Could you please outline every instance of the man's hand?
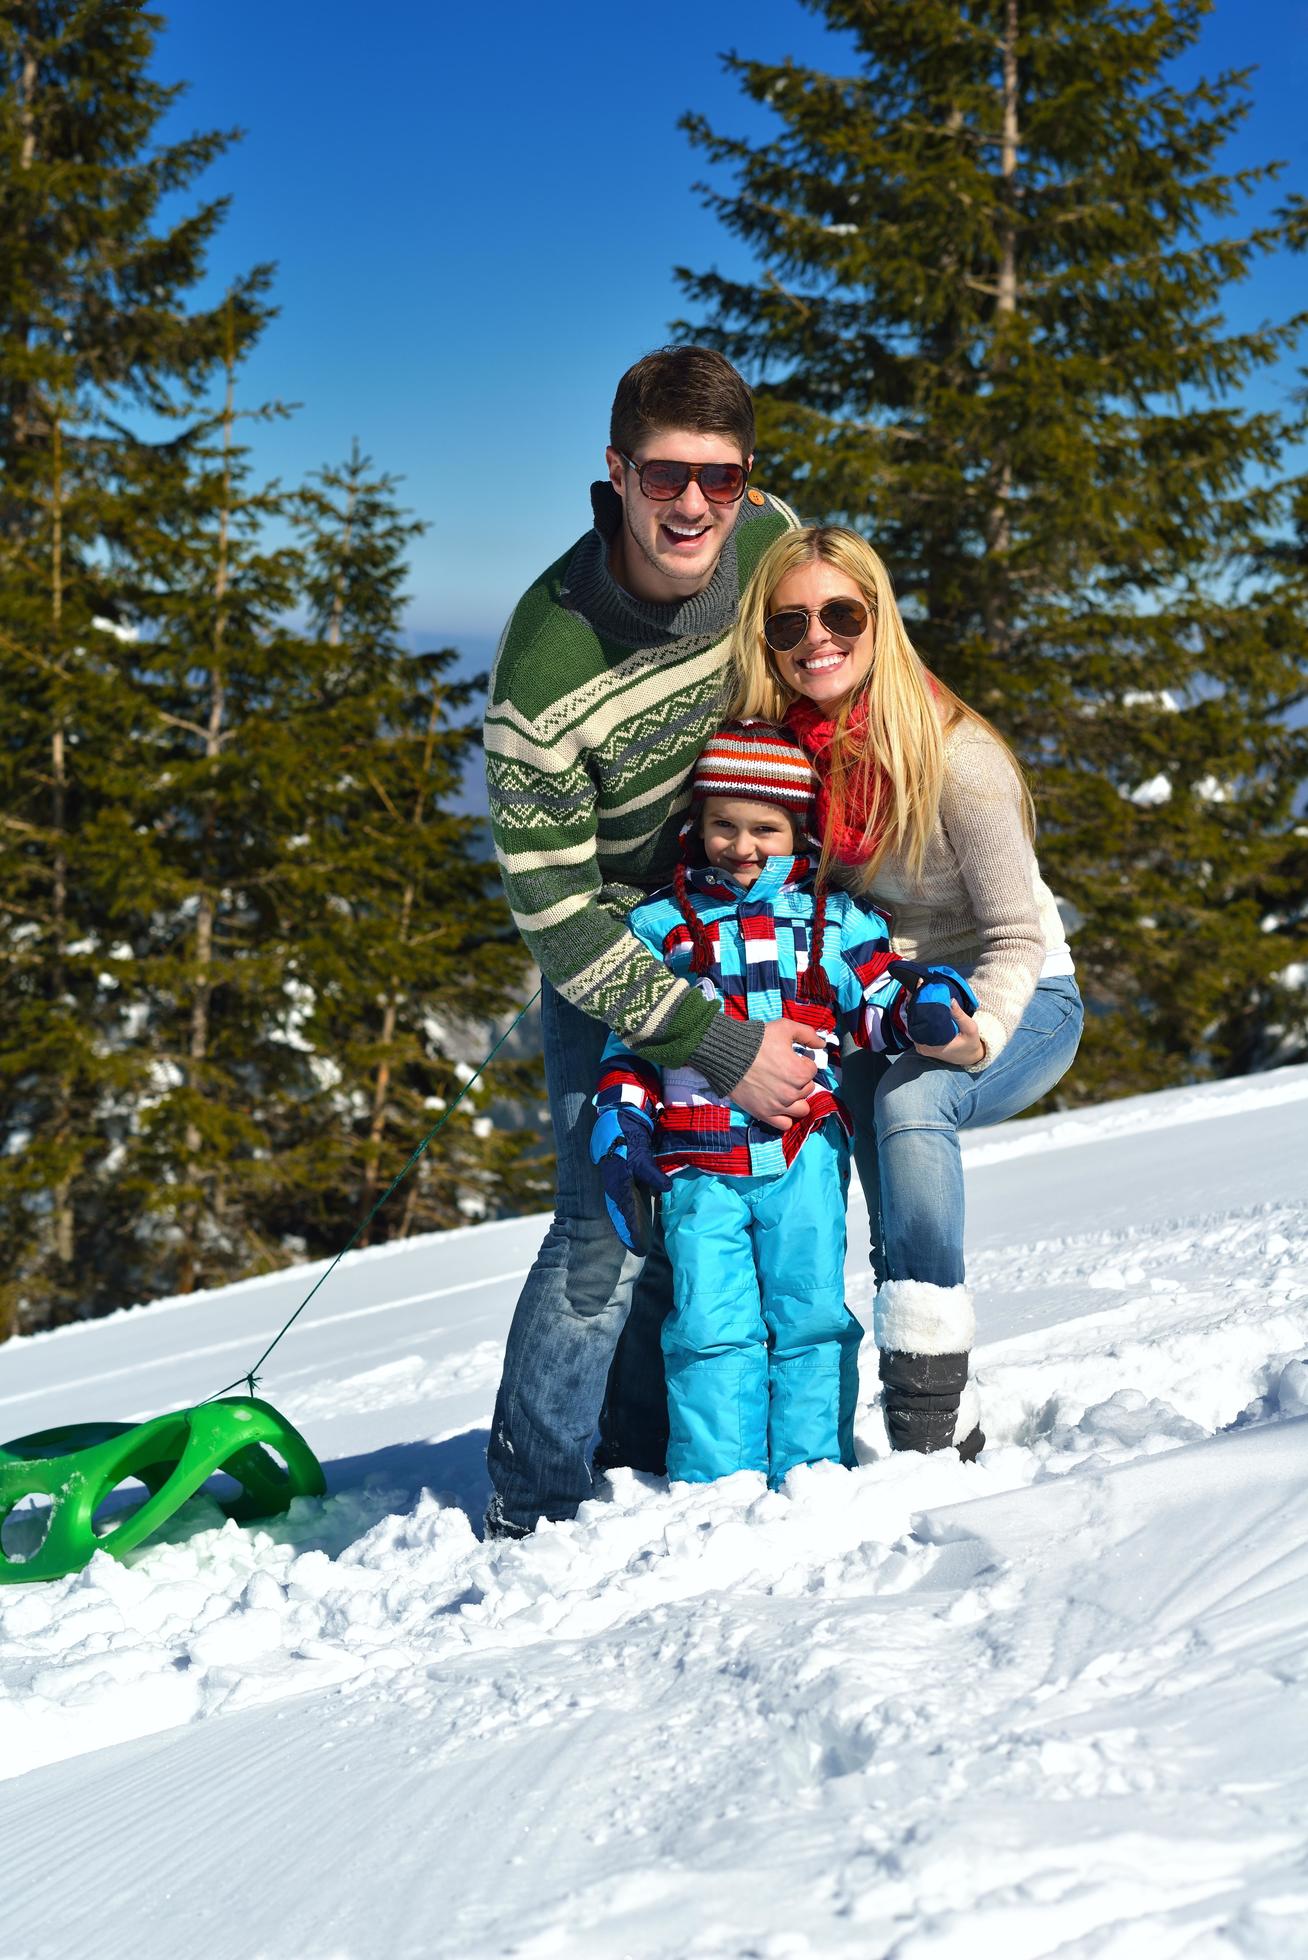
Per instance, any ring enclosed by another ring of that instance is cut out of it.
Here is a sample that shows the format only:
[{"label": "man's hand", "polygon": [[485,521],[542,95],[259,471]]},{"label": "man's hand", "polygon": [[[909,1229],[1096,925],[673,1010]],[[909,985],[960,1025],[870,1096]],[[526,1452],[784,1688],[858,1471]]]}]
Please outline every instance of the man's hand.
[{"label": "man's hand", "polygon": [[808,1114],[807,1100],[816,1078],[817,1068],[811,1053],[797,1053],[793,1043],[805,1030],[791,1019],[766,1023],[756,1059],[731,1094],[731,1101],[759,1120],[781,1131]]}]

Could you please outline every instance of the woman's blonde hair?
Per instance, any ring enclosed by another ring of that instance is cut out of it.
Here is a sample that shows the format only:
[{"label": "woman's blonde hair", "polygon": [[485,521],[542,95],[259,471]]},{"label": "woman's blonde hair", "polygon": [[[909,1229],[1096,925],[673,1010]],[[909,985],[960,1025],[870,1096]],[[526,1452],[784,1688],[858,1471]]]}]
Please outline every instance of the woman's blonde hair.
[{"label": "woman's blonde hair", "polygon": [[[874,650],[865,680],[837,705],[828,768],[833,823],[846,811],[865,812],[864,855],[857,877],[861,886],[871,886],[879,861],[892,849],[901,854],[912,877],[920,878],[928,842],[937,820],[944,774],[944,733],[962,718],[986,730],[1004,751],[1020,783],[1027,836],[1034,836],[1034,810],[1017,758],[991,725],[925,667],[908,638],[885,564],[861,535],[839,526],[819,526],[788,532],[768,547],[743,595],[731,644],[726,713],[736,718],[760,717],[780,723],[797,694],[782,679],[762,633],[776,590],[789,574],[814,561],[829,564],[849,578],[869,605]],[[824,837],[820,873],[825,877],[836,854],[831,824]]]}]

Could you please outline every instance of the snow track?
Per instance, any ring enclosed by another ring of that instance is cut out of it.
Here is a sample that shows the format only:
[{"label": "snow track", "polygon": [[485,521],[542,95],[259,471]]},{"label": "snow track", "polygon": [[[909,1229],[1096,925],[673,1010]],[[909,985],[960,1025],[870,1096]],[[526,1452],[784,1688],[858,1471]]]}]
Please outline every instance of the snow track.
[{"label": "snow track", "polygon": [[[104,1955],[317,1956],[548,1955],[710,1960],[804,1956],[1211,1956],[1308,1954],[1308,1230],[1301,1168],[1308,1069],[990,1132],[973,1146],[969,1190],[987,1449],[980,1463],[888,1457],[875,1408],[860,1416],[860,1470],[799,1470],[779,1494],[748,1475],[696,1490],[623,1474],[575,1521],[516,1546],[478,1541],[485,1429],[507,1316],[540,1223],[527,1220],[348,1261],[283,1350],[267,1390],[325,1457],[331,1494],[268,1528],[238,1531],[198,1497],[163,1541],[54,1585],[0,1591],[0,1814],[12,1880],[0,1929],[0,1960],[84,1954]],[[297,1276],[0,1349],[0,1419],[10,1431],[130,1404],[141,1415],[210,1390],[214,1351],[276,1322],[305,1284]],[[871,1287],[851,1259],[850,1302],[866,1315]],[[48,1855],[53,1837],[77,1853],[56,1879]]]}]

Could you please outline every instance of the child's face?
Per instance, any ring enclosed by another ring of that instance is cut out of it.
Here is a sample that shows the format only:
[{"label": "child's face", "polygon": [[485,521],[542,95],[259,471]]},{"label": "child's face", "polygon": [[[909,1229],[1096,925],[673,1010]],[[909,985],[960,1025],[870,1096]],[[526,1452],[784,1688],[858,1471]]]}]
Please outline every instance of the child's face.
[{"label": "child's face", "polygon": [[743,885],[753,884],[770,855],[794,855],[797,845],[796,827],[790,813],[781,806],[751,799],[710,797],[705,800],[701,822],[706,858],[711,865],[728,873]]}]

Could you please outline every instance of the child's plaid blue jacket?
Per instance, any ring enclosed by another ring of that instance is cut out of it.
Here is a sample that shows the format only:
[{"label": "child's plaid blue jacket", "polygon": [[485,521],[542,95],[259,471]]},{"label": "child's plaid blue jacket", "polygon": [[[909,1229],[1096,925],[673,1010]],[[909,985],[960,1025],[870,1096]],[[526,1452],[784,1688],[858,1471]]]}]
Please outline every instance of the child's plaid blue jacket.
[{"label": "child's plaid blue jacket", "polygon": [[[834,1114],[852,1134],[852,1121],[837,1095],[841,1036],[878,1051],[899,1052],[910,1046],[902,1018],[907,1003],[903,988],[886,971],[893,957],[885,917],[839,890],[828,891],[821,963],[835,995],[836,1008],[796,998],[799,982],[808,965],[815,905],[811,863],[806,859],[774,855],[748,889],[708,865],[687,872],[687,894],[713,945],[712,966],[700,983],[710,982],[726,1013],[736,1019],[796,1021],[796,1039],[814,1050],[819,1066],[808,1117],[780,1133],[714,1093],[704,1076],[690,1066],[657,1071],[610,1035],[602,1060],[596,1108],[637,1106],[655,1121],[655,1155],[665,1172],[691,1166],[728,1176],[771,1174],[785,1170],[809,1134]],[[691,936],[670,887],[633,909],[629,927],[674,974],[694,982]]]}]

